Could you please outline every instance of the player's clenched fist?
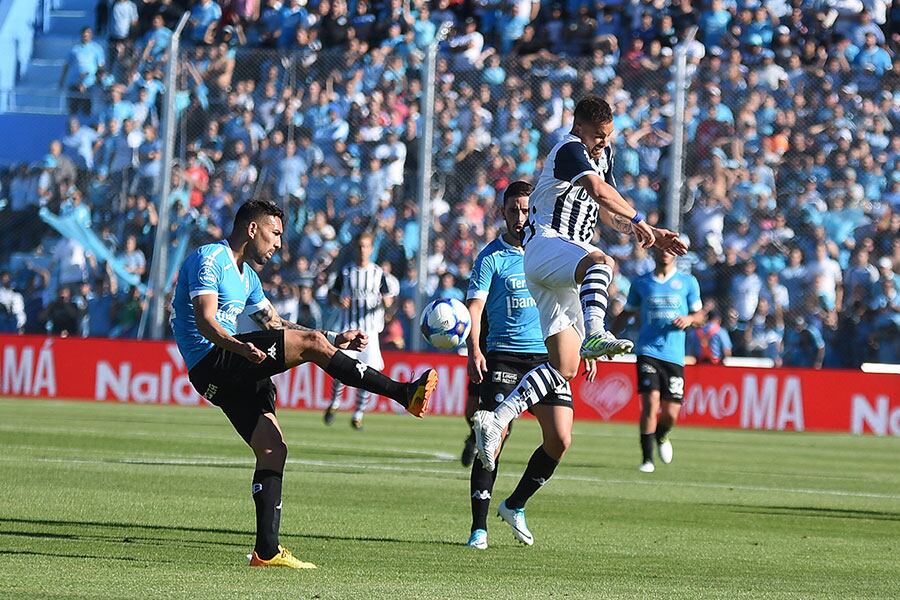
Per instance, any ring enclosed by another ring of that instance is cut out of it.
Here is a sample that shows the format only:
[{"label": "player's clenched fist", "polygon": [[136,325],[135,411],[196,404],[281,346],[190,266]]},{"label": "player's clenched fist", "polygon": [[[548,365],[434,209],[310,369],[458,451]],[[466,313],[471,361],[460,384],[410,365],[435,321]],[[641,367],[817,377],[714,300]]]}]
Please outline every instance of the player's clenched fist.
[{"label": "player's clenched fist", "polygon": [[363,350],[368,345],[368,335],[362,331],[356,330],[349,330],[337,335],[335,339],[335,346],[339,348],[355,351]]},{"label": "player's clenched fist", "polygon": [[257,364],[261,363],[266,357],[266,353],[256,347],[251,343],[248,342],[243,345],[241,355],[252,363]]}]

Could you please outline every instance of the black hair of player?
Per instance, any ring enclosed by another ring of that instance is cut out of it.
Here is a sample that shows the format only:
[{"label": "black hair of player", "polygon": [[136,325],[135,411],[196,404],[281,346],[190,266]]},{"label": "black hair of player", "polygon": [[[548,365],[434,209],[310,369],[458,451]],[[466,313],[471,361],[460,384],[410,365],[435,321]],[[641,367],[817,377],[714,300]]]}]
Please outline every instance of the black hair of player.
[{"label": "black hair of player", "polygon": [[518,180],[509,184],[503,194],[503,205],[505,206],[507,201],[524,196],[529,197],[534,189],[532,184],[523,180]]},{"label": "black hair of player", "polygon": [[604,124],[613,120],[612,110],[609,104],[601,97],[594,95],[588,95],[580,100],[575,108],[574,115],[575,122],[595,124]]},{"label": "black hair of player", "polygon": [[235,216],[234,223],[234,231],[240,231],[245,230],[250,223],[265,215],[276,217],[283,221],[284,217],[284,213],[282,209],[274,203],[266,200],[249,200],[240,206]]}]

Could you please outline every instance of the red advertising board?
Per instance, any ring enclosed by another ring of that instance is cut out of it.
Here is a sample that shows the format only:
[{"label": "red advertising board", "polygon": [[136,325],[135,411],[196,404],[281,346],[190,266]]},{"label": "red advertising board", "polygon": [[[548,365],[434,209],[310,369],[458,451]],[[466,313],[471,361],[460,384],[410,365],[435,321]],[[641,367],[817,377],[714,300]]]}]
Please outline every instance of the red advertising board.
[{"label": "red advertising board", "polygon": [[[900,436],[900,376],[844,370],[764,369],[712,366],[687,366],[682,424],[754,429],[802,431],[838,431]],[[70,399],[148,404],[202,405],[206,403],[191,387],[183,361],[174,343],[162,342],[22,336],[0,336],[0,396]],[[577,419],[636,422],[639,410],[636,395],[633,363],[603,363],[597,382],[573,381]],[[396,379],[405,380],[431,366],[439,371],[439,383],[430,408],[431,415],[461,415],[464,410],[467,381],[464,357],[432,353],[385,352],[385,372]],[[330,378],[314,365],[303,365],[276,378],[279,408],[324,410],[331,394]],[[373,410],[385,412],[403,409],[387,399],[379,398]]]}]

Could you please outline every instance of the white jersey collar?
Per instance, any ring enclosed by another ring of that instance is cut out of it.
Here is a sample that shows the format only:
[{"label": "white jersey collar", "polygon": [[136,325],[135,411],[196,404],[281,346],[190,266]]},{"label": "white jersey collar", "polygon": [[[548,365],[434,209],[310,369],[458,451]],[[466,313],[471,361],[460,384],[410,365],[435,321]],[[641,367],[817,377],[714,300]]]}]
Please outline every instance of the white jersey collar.
[{"label": "white jersey collar", "polygon": [[233,252],[227,239],[224,239],[222,242],[225,247],[227,254],[240,277],[243,278],[244,275],[242,270],[236,262]]}]

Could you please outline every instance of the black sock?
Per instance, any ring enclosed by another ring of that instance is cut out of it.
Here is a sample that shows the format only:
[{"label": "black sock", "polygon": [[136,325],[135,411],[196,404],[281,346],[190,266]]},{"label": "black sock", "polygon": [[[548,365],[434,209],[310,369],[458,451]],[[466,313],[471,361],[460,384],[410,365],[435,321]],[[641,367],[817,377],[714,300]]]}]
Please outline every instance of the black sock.
[{"label": "black sock", "polygon": [[267,560],[279,553],[279,534],[281,510],[282,474],[271,470],[256,470],[253,478],[252,493],[256,508],[256,538],[255,551],[260,558]]},{"label": "black sock", "polygon": [[478,529],[487,530],[487,519],[491,497],[498,470],[499,462],[495,462],[495,468],[493,472],[489,472],[484,469],[478,458],[473,463],[470,479],[470,493],[472,517],[472,524],[471,531]]},{"label": "black sock", "polygon": [[641,433],[640,437],[640,441],[642,452],[642,462],[653,462],[653,448],[655,441],[655,433]]},{"label": "black sock", "polygon": [[655,439],[657,443],[664,439],[674,426],[671,424],[665,424],[661,421],[659,421],[655,433]]},{"label": "black sock", "polygon": [[341,351],[337,351],[333,356],[324,371],[334,378],[345,384],[393,399],[405,407],[408,403],[405,384],[392,380],[381,373],[348,356]]},{"label": "black sock", "polygon": [[513,492],[506,500],[506,507],[514,509],[523,508],[528,499],[550,479],[557,465],[558,461],[549,456],[541,445],[539,446],[532,455],[519,483]]}]

